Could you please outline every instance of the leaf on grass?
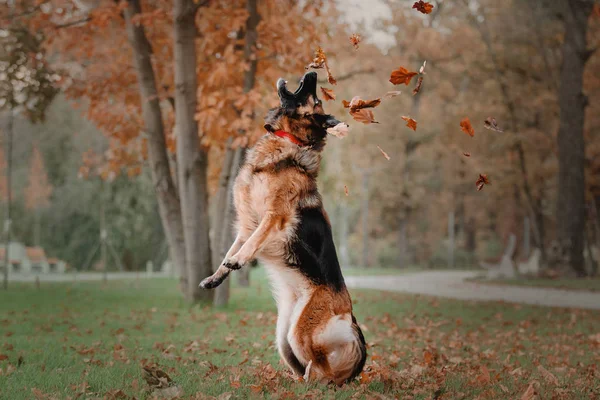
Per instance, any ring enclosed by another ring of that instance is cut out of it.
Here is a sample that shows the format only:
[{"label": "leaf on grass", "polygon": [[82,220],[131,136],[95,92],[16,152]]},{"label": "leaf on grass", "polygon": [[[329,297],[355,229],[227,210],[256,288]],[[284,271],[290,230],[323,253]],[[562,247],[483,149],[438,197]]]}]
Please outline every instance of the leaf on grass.
[{"label": "leaf on grass", "polygon": [[413,95],[416,95],[420,90],[422,86],[423,78],[421,75],[418,79],[417,84],[413,90]]},{"label": "leaf on grass", "polygon": [[354,46],[355,50],[358,50],[359,46],[359,44],[361,41],[361,36],[358,34],[355,33],[351,35],[349,39],[350,39],[351,44]]},{"label": "leaf on grass", "polygon": [[509,389],[505,386],[503,384],[499,384],[500,388],[503,391],[501,392],[508,393],[509,393]]},{"label": "leaf on grass", "polygon": [[361,122],[364,124],[376,123],[380,123],[374,120],[374,115],[372,111],[367,109],[361,109],[354,112],[349,113],[356,121]]},{"label": "leaf on grass", "polygon": [[537,369],[545,380],[549,383],[554,384],[552,385],[558,386],[559,382],[556,376],[542,366],[543,365],[538,365]]},{"label": "leaf on grass", "polygon": [[263,390],[263,386],[261,385],[249,385],[250,389],[251,389],[252,393],[257,394],[263,393],[262,392]]},{"label": "leaf on grass", "polygon": [[521,397],[521,400],[532,400],[537,393],[536,392],[534,385],[535,382],[532,382],[528,387]]},{"label": "leaf on grass", "polygon": [[142,375],[144,379],[150,387],[155,388],[164,388],[169,387],[172,381],[168,374],[161,370],[156,366],[144,366],[142,371]]},{"label": "leaf on grass", "polygon": [[184,393],[183,389],[179,386],[171,386],[171,387],[159,389],[156,389],[152,392],[153,398],[168,400],[176,399],[182,397]]},{"label": "leaf on grass", "polygon": [[413,77],[419,73],[415,72],[409,71],[403,67],[400,67],[392,72],[389,80],[392,84],[396,85],[403,84],[408,85]]},{"label": "leaf on grass", "polygon": [[129,398],[126,393],[122,390],[118,389],[117,389],[107,392],[105,397],[104,398],[108,400],[127,399]]},{"label": "leaf on grass", "polygon": [[488,368],[485,366],[481,366],[480,369],[480,373],[477,378],[477,381],[483,384],[487,384],[491,382],[491,377]]},{"label": "leaf on grass", "polygon": [[427,350],[425,350],[423,356],[424,361],[425,365],[429,366],[433,364],[434,358],[433,353]]},{"label": "leaf on grass", "polygon": [[483,189],[484,185],[489,184],[490,184],[490,182],[487,176],[487,174],[479,174],[479,176],[476,182],[477,190],[480,191]]},{"label": "leaf on grass", "polygon": [[377,147],[384,157],[389,161],[390,159],[389,155],[379,146],[377,146]]},{"label": "leaf on grass", "polygon": [[349,131],[349,126],[345,123],[340,123],[335,126],[326,130],[327,132],[328,133],[334,136],[339,138],[343,138],[347,136]]},{"label": "leaf on grass", "polygon": [[385,96],[387,98],[392,98],[397,96],[401,94],[401,91],[388,91]]},{"label": "leaf on grass", "polygon": [[331,89],[320,87],[321,91],[325,100],[327,101],[336,99],[336,96],[333,90]]},{"label": "leaf on grass", "polygon": [[401,118],[405,121],[407,122],[406,126],[416,131],[417,125],[417,121],[407,116],[402,116]]},{"label": "leaf on grass", "polygon": [[7,360],[9,358],[8,355],[2,354],[0,354],[0,361]]},{"label": "leaf on grass", "polygon": [[488,129],[498,132],[502,132],[504,131],[500,129],[495,118],[491,117],[488,117],[484,122],[484,126],[487,130]]},{"label": "leaf on grass", "polygon": [[419,0],[413,4],[413,8],[420,12],[424,14],[430,14],[432,11],[434,7],[433,5],[427,2],[422,1],[424,0]]},{"label": "leaf on grass", "polygon": [[460,122],[460,124],[461,130],[470,136],[473,137],[475,133],[473,128],[468,117],[464,117]]},{"label": "leaf on grass", "polygon": [[463,154],[465,157],[469,157],[472,155],[468,152],[463,152]]},{"label": "leaf on grass", "polygon": [[344,191],[346,196],[349,196],[349,191],[347,186],[345,184],[344,187]]}]

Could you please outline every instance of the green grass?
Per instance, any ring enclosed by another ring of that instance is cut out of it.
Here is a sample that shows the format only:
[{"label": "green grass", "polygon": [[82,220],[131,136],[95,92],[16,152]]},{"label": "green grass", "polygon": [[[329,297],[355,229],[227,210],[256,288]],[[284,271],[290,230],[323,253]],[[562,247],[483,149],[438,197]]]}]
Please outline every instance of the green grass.
[{"label": "green grass", "polygon": [[[190,307],[181,300],[176,281],[167,279],[110,282],[106,288],[99,283],[43,284],[37,291],[32,284],[13,284],[8,292],[0,291],[0,354],[7,356],[0,364],[0,399],[65,398],[84,393],[80,398],[110,397],[117,389],[136,399],[149,397],[141,374],[141,364],[156,363],[171,376],[187,398],[198,393],[216,397],[230,391],[235,398],[371,398],[381,393],[385,398],[428,399],[441,392],[442,399],[518,399],[532,383],[542,398],[588,399],[600,395],[597,366],[600,362],[600,312],[543,308],[495,303],[476,303],[373,291],[352,291],[356,317],[362,323],[369,350],[367,368],[361,379],[339,388],[295,382],[281,365],[274,344],[276,310],[262,270],[252,271],[253,286],[247,289],[234,287],[230,306],[217,310],[198,306]],[[540,364],[557,378],[557,385],[540,370]]]},{"label": "green grass", "polygon": [[586,278],[558,278],[554,279],[544,278],[534,278],[522,277],[524,278],[501,279],[487,280],[479,278],[476,279],[478,283],[501,285],[510,285],[532,287],[537,287],[574,290],[583,291],[590,291],[595,292],[600,291],[600,277]]}]

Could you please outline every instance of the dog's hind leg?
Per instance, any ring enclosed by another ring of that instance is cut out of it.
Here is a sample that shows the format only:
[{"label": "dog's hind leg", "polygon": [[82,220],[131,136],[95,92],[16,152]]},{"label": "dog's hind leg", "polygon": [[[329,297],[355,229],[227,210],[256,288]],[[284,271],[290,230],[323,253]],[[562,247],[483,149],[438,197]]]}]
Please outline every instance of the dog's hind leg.
[{"label": "dog's hind leg", "polygon": [[281,285],[282,286],[275,289],[274,294],[276,299],[278,311],[278,315],[276,333],[277,348],[281,357],[287,365],[292,371],[295,376],[300,377],[304,372],[304,368],[294,353],[288,341],[287,337],[290,325],[290,318],[296,302],[296,297],[292,288],[288,287],[288,285]]}]

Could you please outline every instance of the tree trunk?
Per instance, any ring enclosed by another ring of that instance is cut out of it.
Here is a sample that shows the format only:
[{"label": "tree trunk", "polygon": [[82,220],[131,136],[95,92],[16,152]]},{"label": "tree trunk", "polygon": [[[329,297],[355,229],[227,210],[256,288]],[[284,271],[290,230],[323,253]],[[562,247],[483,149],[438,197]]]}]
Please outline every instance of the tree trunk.
[{"label": "tree trunk", "polygon": [[559,164],[557,217],[559,242],[563,252],[567,257],[569,266],[579,276],[585,276],[584,259],[585,199],[584,168],[585,157],[584,150],[584,116],[587,99],[583,92],[583,75],[586,62],[590,55],[586,47],[587,21],[592,9],[593,3],[589,0],[567,0],[564,15],[565,25],[565,37],[562,49],[563,58],[560,76],[559,100],[560,112],[560,125],[558,135],[558,152]]},{"label": "tree trunk", "polygon": [[181,211],[179,201],[169,168],[163,121],[159,102],[154,73],[151,61],[151,48],[146,36],[143,26],[132,23],[133,16],[141,12],[139,0],[129,0],[128,6],[124,11],[127,35],[134,54],[134,64],[136,69],[139,85],[144,129],[148,137],[148,157],[150,166],[152,181],[155,187],[161,220],[169,246],[171,260],[180,272],[181,285],[185,295],[187,286],[187,275],[185,267],[185,251]]},{"label": "tree trunk", "polygon": [[[215,271],[218,267],[222,259],[223,250],[222,241],[223,232],[227,226],[223,222],[223,217],[228,204],[228,199],[230,195],[229,188],[231,170],[234,152],[230,147],[232,141],[231,137],[228,141],[220,175],[218,189],[214,199],[213,219],[211,223],[214,230],[212,240],[212,253],[213,267]],[[222,306],[228,304],[229,294],[229,279],[226,279],[220,286],[216,288],[213,302],[214,306]]]},{"label": "tree trunk", "polygon": [[209,231],[207,173],[207,155],[205,150],[201,148],[198,132],[198,125],[195,119],[197,100],[196,49],[195,45],[196,31],[195,20],[196,8],[193,0],[175,0],[174,15],[175,99],[175,125],[177,141],[177,157],[178,179],[185,243],[186,266],[188,278],[187,299],[192,302],[212,300],[213,292],[202,290],[198,285],[203,278],[212,275]]}]

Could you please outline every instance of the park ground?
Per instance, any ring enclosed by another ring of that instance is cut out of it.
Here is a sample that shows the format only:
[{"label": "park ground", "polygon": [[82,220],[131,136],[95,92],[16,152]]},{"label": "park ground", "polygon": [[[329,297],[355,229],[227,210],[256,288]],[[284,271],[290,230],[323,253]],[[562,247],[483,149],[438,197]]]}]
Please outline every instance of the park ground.
[{"label": "park ground", "polygon": [[154,365],[170,375],[177,392],[184,398],[303,398],[502,399],[600,399],[600,311],[528,306],[498,302],[472,302],[371,290],[351,290],[356,316],[363,327],[369,352],[366,369],[359,379],[340,388],[294,381],[281,364],[274,345],[276,311],[263,270],[252,271],[252,287],[246,288],[234,287],[228,308],[190,307],[183,302],[174,279],[154,279],[111,281],[105,287],[99,282],[42,283],[38,290],[33,283],[14,283],[9,290],[0,292],[0,399],[129,398],[151,398],[164,392],[151,392],[142,375],[142,366]]}]

